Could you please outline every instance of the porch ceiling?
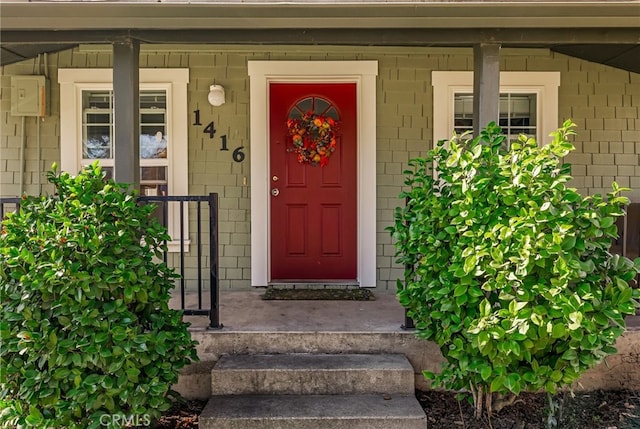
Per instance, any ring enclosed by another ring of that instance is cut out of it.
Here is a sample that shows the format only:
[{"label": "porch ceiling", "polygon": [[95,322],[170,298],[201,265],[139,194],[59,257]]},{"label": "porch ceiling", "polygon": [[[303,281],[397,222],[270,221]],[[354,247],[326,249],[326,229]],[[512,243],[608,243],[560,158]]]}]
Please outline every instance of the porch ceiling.
[{"label": "porch ceiling", "polygon": [[6,65],[33,58],[37,57],[40,54],[57,52],[75,47],[75,44],[10,44],[0,43],[0,66]]},{"label": "porch ceiling", "polygon": [[483,0],[353,0],[348,2],[315,0],[287,2],[232,0],[140,0],[135,2],[118,0],[84,1],[0,0],[0,64],[4,65],[34,57],[41,53],[67,49],[81,43],[111,43],[134,37],[144,43],[252,44],[261,45],[277,44],[379,46],[471,46],[478,43],[500,43],[505,47],[545,47],[561,53],[640,73],[640,3],[636,0],[617,1]]}]

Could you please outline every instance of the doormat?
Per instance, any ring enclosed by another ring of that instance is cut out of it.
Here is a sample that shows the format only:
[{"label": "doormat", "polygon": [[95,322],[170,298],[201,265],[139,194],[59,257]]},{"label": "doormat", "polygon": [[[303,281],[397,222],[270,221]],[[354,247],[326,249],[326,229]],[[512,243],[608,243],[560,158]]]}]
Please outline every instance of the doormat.
[{"label": "doormat", "polygon": [[340,300],[363,301],[368,301],[375,300],[375,297],[371,291],[367,289],[356,288],[350,289],[315,289],[271,288],[267,288],[266,292],[262,296],[262,300]]}]

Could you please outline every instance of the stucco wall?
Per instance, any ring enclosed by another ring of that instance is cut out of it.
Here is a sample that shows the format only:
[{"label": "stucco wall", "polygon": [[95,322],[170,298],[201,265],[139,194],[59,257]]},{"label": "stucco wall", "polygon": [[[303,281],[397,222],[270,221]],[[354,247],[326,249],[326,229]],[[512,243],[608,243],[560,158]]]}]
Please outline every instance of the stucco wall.
[{"label": "stucco wall", "polygon": [[[169,51],[164,47],[152,52],[145,47],[140,56],[140,66],[144,68],[187,67],[191,70],[188,88],[188,111],[200,110],[201,122],[215,121],[217,133],[214,139],[202,132],[202,127],[189,126],[189,147],[189,194],[220,193],[221,288],[248,288],[250,281],[249,116],[249,83],[247,60],[378,60],[377,101],[377,286],[384,289],[395,289],[395,279],[402,275],[402,269],[394,264],[394,249],[385,227],[392,223],[394,208],[401,203],[397,197],[403,185],[403,172],[409,159],[425,154],[432,144],[433,125],[431,116],[434,108],[430,74],[434,70],[472,70],[473,62],[471,49],[400,48],[270,47],[266,49],[193,47]],[[627,195],[635,202],[640,202],[640,75],[576,59],[544,50],[504,49],[501,55],[501,71],[561,71],[561,84],[559,91],[559,122],[570,117],[577,123],[576,151],[566,158],[573,165],[574,185],[585,194],[606,193],[612,181],[633,188]],[[25,118],[25,159],[24,192],[31,193],[50,192],[50,186],[37,184],[54,161],[59,161],[60,102],[57,72],[59,68],[111,67],[111,54],[107,48],[75,48],[47,57],[47,68],[51,85],[51,113],[44,120]],[[35,60],[2,67],[0,79],[1,134],[0,139],[0,196],[19,195],[20,149],[22,138],[22,118],[10,116],[10,75],[39,74],[44,68],[38,67]],[[219,108],[211,107],[206,100],[207,89],[214,81],[225,86],[227,93],[227,103]],[[244,145],[247,156],[243,163],[232,162],[231,152],[220,151],[219,135],[227,135],[229,149]],[[192,254],[186,261],[189,277],[193,273],[196,262]],[[40,163],[38,159],[37,121],[40,121]]]}]

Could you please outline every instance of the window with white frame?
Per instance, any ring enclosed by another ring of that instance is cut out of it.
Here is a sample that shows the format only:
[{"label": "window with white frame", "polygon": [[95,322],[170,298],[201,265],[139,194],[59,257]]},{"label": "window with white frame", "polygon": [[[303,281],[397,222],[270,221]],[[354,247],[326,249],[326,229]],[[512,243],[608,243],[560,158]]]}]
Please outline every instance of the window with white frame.
[{"label": "window with white frame", "polygon": [[[560,72],[500,72],[500,111],[499,124],[510,140],[517,139],[518,135],[523,134],[536,138],[539,144],[544,144],[548,135],[556,129],[558,124],[558,87],[560,83]],[[453,134],[473,130],[473,72],[455,72],[433,71],[432,75],[433,97],[434,142],[450,138]]]},{"label": "window with white frame", "polygon": [[[141,193],[148,195],[188,195],[187,118],[187,95],[188,69],[140,69],[140,181]],[[84,166],[98,160],[109,177],[113,176],[114,162],[114,122],[112,78],[112,69],[59,69],[61,115],[61,170],[75,174]],[[174,241],[168,245],[171,251],[178,251],[177,232],[179,228],[179,207],[169,207],[168,230]]]},{"label": "window with white frame", "polygon": [[[140,151],[140,181],[141,193],[147,195],[168,195],[168,175],[169,159],[167,135],[167,92],[164,88],[157,90],[140,90],[140,135],[139,139]],[[82,90],[82,132],[81,165],[84,166],[99,160],[108,177],[113,177],[114,153],[113,139],[114,131],[113,91],[109,90],[90,90]]]}]

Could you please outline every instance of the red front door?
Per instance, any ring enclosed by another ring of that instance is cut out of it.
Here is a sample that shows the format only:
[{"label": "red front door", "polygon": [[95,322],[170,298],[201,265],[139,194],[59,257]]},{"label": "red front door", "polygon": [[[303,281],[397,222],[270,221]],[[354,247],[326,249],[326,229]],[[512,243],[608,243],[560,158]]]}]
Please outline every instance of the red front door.
[{"label": "red front door", "polygon": [[[357,276],[357,144],[356,85],[352,83],[270,83],[270,223],[271,277],[272,281],[306,280],[311,281],[334,280],[354,280]],[[338,124],[335,149],[324,166],[300,163],[288,133],[287,119],[298,117],[309,111],[335,119]]]}]

